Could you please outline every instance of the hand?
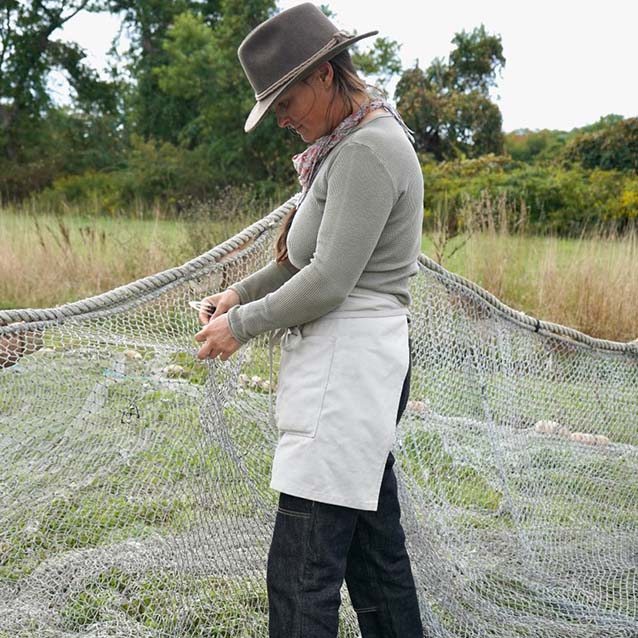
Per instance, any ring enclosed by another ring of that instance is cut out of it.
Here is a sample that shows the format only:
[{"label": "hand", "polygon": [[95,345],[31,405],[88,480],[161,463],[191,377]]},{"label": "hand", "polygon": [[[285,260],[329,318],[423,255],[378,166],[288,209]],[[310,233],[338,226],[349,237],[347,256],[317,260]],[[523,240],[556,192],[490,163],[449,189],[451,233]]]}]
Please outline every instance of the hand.
[{"label": "hand", "polygon": [[195,340],[204,344],[197,353],[197,359],[204,359],[208,357],[214,359],[219,356],[222,361],[226,361],[233,353],[241,347],[241,343],[233,337],[229,327],[227,314],[222,314],[215,318],[212,318],[195,336]]},{"label": "hand", "polygon": [[[201,300],[202,306],[198,316],[201,323],[205,325],[211,320],[227,312],[232,306],[239,305],[240,301],[239,296],[235,290],[231,289],[228,289],[222,292],[212,295]],[[215,312],[210,316],[206,311],[206,303],[216,306]]]}]

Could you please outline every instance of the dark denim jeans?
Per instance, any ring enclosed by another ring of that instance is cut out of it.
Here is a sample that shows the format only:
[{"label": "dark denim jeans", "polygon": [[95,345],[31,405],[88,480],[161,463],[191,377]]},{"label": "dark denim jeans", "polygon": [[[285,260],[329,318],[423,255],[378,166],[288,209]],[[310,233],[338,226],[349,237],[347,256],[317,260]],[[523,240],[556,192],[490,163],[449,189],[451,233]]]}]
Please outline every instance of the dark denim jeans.
[{"label": "dark denim jeans", "polygon": [[[396,478],[393,471],[394,458],[390,452],[385,468],[376,512],[353,509],[309,500],[281,493],[273,537],[268,558],[267,582],[269,603],[269,638],[336,638],[338,633],[338,614],[340,603],[340,588],[345,578],[363,638],[423,638],[423,633],[415,587],[401,523]],[[410,384],[411,361],[403,386],[397,418],[398,422],[407,404]]]}]

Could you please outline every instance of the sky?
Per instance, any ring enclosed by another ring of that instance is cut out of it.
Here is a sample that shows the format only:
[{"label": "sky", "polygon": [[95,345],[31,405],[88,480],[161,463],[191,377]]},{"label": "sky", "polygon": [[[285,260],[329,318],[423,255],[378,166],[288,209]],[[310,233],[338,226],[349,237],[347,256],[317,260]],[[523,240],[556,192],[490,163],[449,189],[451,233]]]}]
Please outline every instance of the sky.
[{"label": "sky", "polygon": [[[335,14],[334,21],[340,29],[362,33],[372,30],[401,44],[400,55],[404,69],[413,66],[417,62],[425,69],[435,57],[447,58],[452,49],[451,41],[455,33],[465,30],[469,32],[483,23],[488,33],[500,35],[506,63],[491,94],[503,114],[503,129],[507,132],[520,128],[568,130],[595,122],[602,116],[613,113],[628,117],[638,116],[638,37],[635,32],[638,21],[638,0],[608,0],[589,3],[577,0],[446,0],[435,3],[418,0],[323,0]],[[64,28],[63,37],[79,42],[89,53],[89,63],[100,70],[105,64],[105,54],[118,27],[118,18],[106,15],[79,14]],[[279,0],[278,5],[282,10],[300,4],[298,0]],[[62,96],[65,89],[60,85],[58,90]]]}]

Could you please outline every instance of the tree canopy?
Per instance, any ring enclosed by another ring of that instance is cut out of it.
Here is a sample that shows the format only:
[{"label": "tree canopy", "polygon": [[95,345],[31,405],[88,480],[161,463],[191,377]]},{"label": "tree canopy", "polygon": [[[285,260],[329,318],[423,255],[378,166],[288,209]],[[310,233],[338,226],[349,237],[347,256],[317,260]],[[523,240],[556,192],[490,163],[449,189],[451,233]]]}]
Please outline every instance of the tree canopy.
[{"label": "tree canopy", "polygon": [[[178,209],[182,200],[203,199],[229,186],[249,186],[258,196],[297,188],[290,157],[305,146],[295,134],[278,130],[274,118],[268,116],[250,136],[243,132],[244,121],[255,100],[237,57],[237,47],[249,31],[279,10],[274,0],[5,0],[0,11],[0,198],[16,200],[43,190],[50,199],[101,201],[105,211],[127,206],[133,199],[159,200]],[[413,133],[425,170],[431,170],[431,162],[467,161],[504,155],[523,162],[577,163],[585,170],[638,170],[637,122],[612,114],[589,126],[575,131],[519,131],[503,136],[501,111],[490,95],[506,62],[500,35],[489,34],[483,25],[469,32],[456,33],[447,59],[438,56],[426,67],[401,68],[400,43],[384,37],[352,47],[353,60],[368,81],[386,89],[397,78],[394,100]],[[122,26],[113,43],[110,72],[102,76],[87,63],[86,52],[76,43],[62,40],[62,30],[79,12],[109,12],[120,17]],[[50,79],[53,71],[63,75],[69,85],[70,97],[63,106],[52,97]],[[126,33],[128,46],[119,54],[121,33]]]},{"label": "tree canopy", "polygon": [[502,118],[499,107],[489,98],[489,87],[496,85],[496,72],[506,64],[500,36],[489,35],[483,25],[469,33],[463,32],[456,34],[452,41],[455,46],[447,62],[438,57],[425,69],[416,66],[403,72],[397,86],[395,98],[406,122],[415,132],[417,149],[423,153],[429,154],[439,161],[465,157],[474,158],[489,153],[500,154],[503,150]]}]

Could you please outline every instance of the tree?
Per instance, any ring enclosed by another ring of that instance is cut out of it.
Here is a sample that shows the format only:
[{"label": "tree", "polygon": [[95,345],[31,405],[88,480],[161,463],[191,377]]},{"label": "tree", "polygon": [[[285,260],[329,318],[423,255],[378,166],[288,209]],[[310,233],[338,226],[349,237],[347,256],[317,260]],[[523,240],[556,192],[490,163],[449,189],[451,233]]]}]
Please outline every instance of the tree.
[{"label": "tree", "polygon": [[550,160],[558,156],[561,152],[570,134],[564,131],[543,129],[539,131],[524,129],[520,129],[507,133],[504,137],[504,151],[512,157],[512,159],[528,163],[532,163],[537,161]]},{"label": "tree", "polygon": [[393,76],[398,75],[401,71],[401,63],[399,55],[400,45],[396,41],[383,37],[378,37],[374,42],[370,48],[366,51],[362,51],[355,45],[352,52],[352,58],[356,68],[361,71],[364,75],[371,79],[372,83],[380,88],[384,89]]},{"label": "tree", "polygon": [[[134,81],[127,107],[129,132],[137,134],[145,139],[154,138],[164,141],[177,142],[176,134],[193,115],[193,106],[189,98],[180,96],[169,96],[162,92],[158,84],[158,77],[155,71],[168,63],[168,56],[163,46],[169,30],[178,16],[189,10],[202,16],[204,22],[212,26],[220,17],[220,0],[199,1],[195,0],[176,0],[169,2],[162,0],[103,0],[105,7],[112,13],[120,14],[122,18],[122,30],[126,30],[131,44],[124,54],[127,70]],[[111,49],[114,55],[118,41],[117,36]]]},{"label": "tree", "polygon": [[489,153],[501,154],[503,147],[502,120],[500,109],[489,98],[489,89],[496,84],[496,73],[505,63],[500,36],[488,36],[483,25],[468,34],[464,31],[456,35],[451,42],[457,46],[451,53],[448,62],[436,57],[425,71],[418,66],[403,72],[396,89],[395,100],[407,124],[415,133],[417,150],[430,154],[438,161],[463,157],[477,157]]},{"label": "tree", "polygon": [[586,132],[576,136],[567,144],[563,156],[567,162],[578,162],[585,168],[593,169],[633,171],[638,173],[638,118],[631,118],[618,120],[616,116],[607,116],[610,118],[605,126],[596,128],[591,132]]},{"label": "tree", "polygon": [[274,119],[269,117],[249,136],[244,133],[244,121],[254,102],[254,94],[242,71],[237,55],[237,49],[246,34],[274,10],[274,3],[269,0],[253,0],[246,2],[235,0],[221,0],[221,16],[213,26],[209,26],[201,14],[188,11],[177,16],[168,31],[162,46],[165,56],[164,63],[152,69],[161,95],[167,100],[183,100],[191,110],[172,134],[175,143],[190,149],[204,149],[216,181],[220,186],[228,183],[255,182],[291,182],[293,178],[290,157],[302,148],[299,140],[278,130]]},{"label": "tree", "polygon": [[54,39],[52,34],[81,11],[96,8],[89,0],[35,0],[27,4],[16,0],[5,0],[0,35],[0,155],[13,162],[28,159],[28,149],[40,147],[37,143],[44,117],[52,105],[46,82],[48,73],[54,68],[63,69],[81,107],[110,111],[115,108],[115,90],[112,84],[100,80],[95,71],[83,63],[85,52],[76,44]]}]

